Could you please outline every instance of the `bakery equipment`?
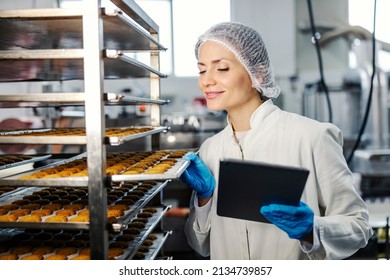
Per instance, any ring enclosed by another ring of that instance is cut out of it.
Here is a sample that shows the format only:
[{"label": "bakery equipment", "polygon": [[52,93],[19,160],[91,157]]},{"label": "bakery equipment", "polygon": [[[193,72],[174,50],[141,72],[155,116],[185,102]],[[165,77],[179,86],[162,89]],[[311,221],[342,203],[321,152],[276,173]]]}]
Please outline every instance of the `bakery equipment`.
[{"label": "bakery equipment", "polygon": [[[5,10],[0,10],[0,32],[2,39],[0,46],[0,82],[46,82],[82,79],[84,88],[75,92],[31,92],[27,94],[10,92],[0,95],[1,108],[49,106],[85,106],[85,136],[72,138],[59,136],[31,138],[20,138],[16,135],[1,137],[3,141],[9,144],[19,145],[24,142],[39,142],[43,144],[85,145],[88,175],[74,182],[66,178],[60,179],[62,186],[51,186],[47,179],[39,179],[38,186],[50,188],[73,187],[88,190],[89,222],[78,225],[61,223],[54,223],[48,227],[57,230],[81,227],[88,230],[88,241],[91,249],[88,253],[92,259],[107,259],[109,255],[109,240],[107,211],[108,201],[107,189],[114,184],[105,172],[106,164],[106,146],[115,145],[121,146],[123,141],[131,143],[133,137],[123,137],[115,138],[105,136],[105,106],[111,106],[151,104],[150,121],[148,125],[154,128],[148,135],[137,135],[149,138],[151,143],[148,148],[158,149],[160,128],[160,106],[168,103],[160,98],[160,78],[166,77],[159,69],[159,52],[166,49],[158,42],[159,26],[132,0],[111,0],[116,9],[100,7],[100,1],[83,0],[77,9],[52,8]],[[104,79],[114,79],[148,78],[150,83],[150,97],[136,100],[122,94],[114,94],[105,89]],[[131,52],[146,51],[150,53],[150,61],[148,65],[141,63],[132,57]],[[149,202],[156,200],[169,180],[164,178],[155,192],[151,192]],[[132,215],[136,216],[140,208],[136,207],[124,220],[122,226],[127,223]],[[23,226],[40,229],[46,226],[41,223],[33,223]],[[20,225],[10,222],[2,225],[8,229]],[[154,226],[150,226],[140,240],[144,240]],[[32,187],[31,183],[20,186],[27,190]],[[130,250],[135,251],[141,244],[137,242]],[[161,219],[163,211],[154,225]],[[126,258],[136,254],[129,253]],[[7,179],[0,179],[5,184]],[[161,246],[155,248],[157,253]],[[63,160],[69,160],[66,156]]]},{"label": "bakery equipment", "polygon": [[351,169],[361,175],[360,183],[360,187],[359,187],[362,197],[366,198],[371,197],[386,197],[390,196],[390,149],[372,149],[368,150],[356,150],[352,163]]}]

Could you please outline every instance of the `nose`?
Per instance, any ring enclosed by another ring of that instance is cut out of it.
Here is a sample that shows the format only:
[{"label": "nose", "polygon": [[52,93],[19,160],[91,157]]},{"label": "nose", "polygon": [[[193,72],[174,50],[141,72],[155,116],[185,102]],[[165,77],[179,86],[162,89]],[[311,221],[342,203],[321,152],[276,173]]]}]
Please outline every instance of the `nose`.
[{"label": "nose", "polygon": [[204,87],[207,87],[212,86],[216,84],[216,81],[213,75],[208,71],[199,76],[199,84]]}]

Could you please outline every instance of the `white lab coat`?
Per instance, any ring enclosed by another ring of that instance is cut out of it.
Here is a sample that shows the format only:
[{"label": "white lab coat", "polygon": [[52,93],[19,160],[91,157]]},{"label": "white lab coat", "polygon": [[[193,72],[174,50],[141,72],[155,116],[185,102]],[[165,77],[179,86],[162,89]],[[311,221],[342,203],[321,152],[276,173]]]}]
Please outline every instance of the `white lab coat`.
[{"label": "white lab coat", "polygon": [[[194,194],[191,200],[190,214],[184,230],[191,247],[201,255],[208,256],[212,259],[331,259],[342,259],[350,256],[360,248],[364,247],[373,233],[368,221],[369,217],[365,203],[354,189],[352,174],[348,168],[342,152],[342,136],[338,128],[328,123],[323,123],[295,114],[283,111],[268,100],[261,105],[253,114],[250,121],[251,128],[240,143],[242,151],[234,138],[230,123],[223,131],[205,140],[198,153],[214,175],[217,184],[212,198],[207,205],[198,208]],[[219,161],[225,158],[242,158],[242,152],[245,159],[305,168],[311,170],[301,199],[315,212],[314,225],[314,245],[288,238],[287,234],[274,225],[217,216],[216,211],[218,187]]]}]

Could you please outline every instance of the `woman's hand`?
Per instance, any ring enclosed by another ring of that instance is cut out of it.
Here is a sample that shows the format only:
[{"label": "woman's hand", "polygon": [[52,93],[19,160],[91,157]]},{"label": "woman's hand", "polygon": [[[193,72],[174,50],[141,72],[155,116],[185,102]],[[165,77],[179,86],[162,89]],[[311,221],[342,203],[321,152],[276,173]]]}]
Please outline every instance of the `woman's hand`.
[{"label": "woman's hand", "polygon": [[208,168],[200,158],[194,153],[190,153],[184,157],[185,160],[189,160],[190,164],[180,177],[181,180],[188,185],[194,190],[196,191],[199,198],[207,198],[212,196],[215,186],[215,180],[213,176]]},{"label": "woman's hand", "polygon": [[305,203],[301,201],[299,206],[295,206],[276,204],[272,204],[260,207],[260,213],[264,215],[269,221],[287,233],[290,238],[295,239],[301,240],[305,238],[312,232],[314,220],[314,213]]}]

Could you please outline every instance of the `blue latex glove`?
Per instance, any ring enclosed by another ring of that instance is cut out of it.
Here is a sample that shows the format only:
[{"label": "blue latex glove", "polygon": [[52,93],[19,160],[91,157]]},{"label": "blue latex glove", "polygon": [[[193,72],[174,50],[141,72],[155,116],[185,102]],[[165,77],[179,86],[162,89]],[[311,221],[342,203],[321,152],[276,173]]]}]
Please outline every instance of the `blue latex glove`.
[{"label": "blue latex glove", "polygon": [[313,229],[314,215],[313,211],[303,202],[301,201],[299,206],[290,206],[278,204],[272,204],[260,207],[260,213],[264,215],[269,221],[284,231],[288,234],[289,238],[296,239],[301,239],[308,235]]},{"label": "blue latex glove", "polygon": [[190,153],[184,157],[185,160],[189,160],[190,164],[180,177],[181,180],[188,185],[197,192],[198,197],[203,198],[210,197],[214,191],[215,185],[215,180],[213,176],[208,168],[204,163],[195,153]]}]

